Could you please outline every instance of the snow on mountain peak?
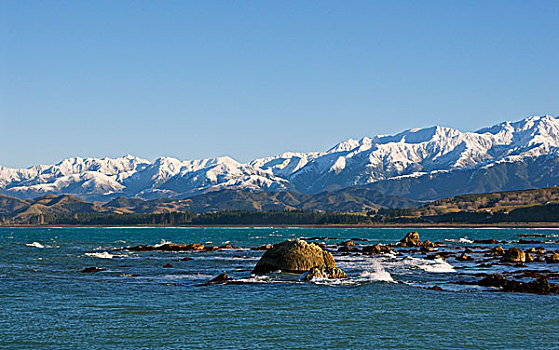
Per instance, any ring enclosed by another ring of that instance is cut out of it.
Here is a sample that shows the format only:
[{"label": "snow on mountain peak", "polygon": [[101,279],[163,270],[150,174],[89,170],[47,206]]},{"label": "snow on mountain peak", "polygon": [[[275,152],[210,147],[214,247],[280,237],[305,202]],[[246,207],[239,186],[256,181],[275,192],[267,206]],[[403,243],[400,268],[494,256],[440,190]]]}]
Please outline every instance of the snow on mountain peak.
[{"label": "snow on mountain peak", "polygon": [[225,188],[243,188],[253,190],[296,190],[309,193],[400,178],[414,177],[480,166],[486,166],[547,155],[559,157],[559,119],[549,115],[529,117],[516,122],[505,122],[473,132],[464,132],[451,128],[439,126],[409,129],[393,135],[380,135],[342,141],[325,152],[286,152],[280,155],[255,159],[247,164],[238,162],[229,156],[184,161],[169,157],[161,157],[152,162],[130,155],[114,158],[69,158],[53,165],[39,165],[26,169],[11,169],[0,166],[0,192],[30,197],[47,193],[67,193],[98,198],[107,195],[144,196],[183,196],[200,192]]}]

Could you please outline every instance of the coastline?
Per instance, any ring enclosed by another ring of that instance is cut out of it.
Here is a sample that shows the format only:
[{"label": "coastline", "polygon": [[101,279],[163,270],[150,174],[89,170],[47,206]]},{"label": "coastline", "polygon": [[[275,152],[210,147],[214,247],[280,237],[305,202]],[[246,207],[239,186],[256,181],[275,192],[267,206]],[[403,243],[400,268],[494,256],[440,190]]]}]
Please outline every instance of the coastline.
[{"label": "coastline", "polygon": [[73,225],[54,225],[20,224],[0,225],[0,228],[270,228],[319,229],[323,228],[342,229],[349,229],[378,228],[382,229],[387,228],[438,228],[442,229],[465,228],[474,228],[481,229],[485,228],[492,229],[507,228],[530,229],[559,229],[559,222],[519,222],[517,223],[472,224],[462,223],[457,223],[453,224],[445,223],[436,224],[432,223],[404,223],[369,225],[318,225],[314,224],[308,225],[303,224],[277,225],[272,224],[252,225],[246,225],[242,224],[238,225],[162,225]]}]

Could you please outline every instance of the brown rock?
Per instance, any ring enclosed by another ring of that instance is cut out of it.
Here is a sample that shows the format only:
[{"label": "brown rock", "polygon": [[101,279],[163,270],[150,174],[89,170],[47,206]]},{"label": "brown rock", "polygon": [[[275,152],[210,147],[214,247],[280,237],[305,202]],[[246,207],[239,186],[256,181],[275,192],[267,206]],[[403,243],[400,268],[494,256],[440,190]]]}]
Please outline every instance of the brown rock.
[{"label": "brown rock", "polygon": [[386,245],[376,244],[374,245],[367,245],[362,248],[362,252],[365,254],[373,255],[380,254],[390,253],[394,251],[388,246]]},{"label": "brown rock", "polygon": [[179,260],[182,261],[189,261],[194,259],[190,257],[185,257]]},{"label": "brown rock", "polygon": [[251,250],[268,250],[272,248],[272,245],[268,244],[260,246],[259,247],[251,248]]},{"label": "brown rock", "polygon": [[547,263],[559,263],[559,253],[554,253],[552,256],[544,258]]},{"label": "brown rock", "polygon": [[166,264],[162,267],[165,268],[171,268],[174,266],[169,263]]},{"label": "brown rock", "polygon": [[409,232],[401,241],[400,239],[399,245],[403,247],[417,247],[422,246],[423,243],[420,240],[418,232]]},{"label": "brown rock", "polygon": [[514,247],[513,248],[509,248],[505,253],[501,260],[501,261],[505,262],[518,263],[524,263],[526,260],[526,254],[521,249]]},{"label": "brown rock", "polygon": [[342,270],[338,268],[332,268],[324,266],[314,267],[312,268],[301,276],[301,280],[306,281],[310,281],[315,278],[319,278],[336,279],[345,278],[346,274]]},{"label": "brown rock", "polygon": [[198,286],[205,286],[215,284],[227,284],[228,282],[234,280],[226,274],[221,274],[216,277]]},{"label": "brown rock", "polygon": [[305,272],[316,266],[324,266],[327,268],[335,268],[335,262],[332,255],[318,246],[312,243],[308,243],[299,239],[286,241],[276,244],[269,250],[265,252],[254,268],[253,273],[258,274],[262,274],[274,271],[280,270],[288,272],[301,273]]},{"label": "brown rock", "polygon": [[499,256],[503,256],[505,253],[504,248],[503,250],[502,246],[496,246],[489,252],[491,252],[493,256],[497,257]]},{"label": "brown rock", "polygon": [[460,256],[456,257],[456,260],[463,261],[473,261],[474,259],[473,257],[469,256],[464,253],[463,252]]}]

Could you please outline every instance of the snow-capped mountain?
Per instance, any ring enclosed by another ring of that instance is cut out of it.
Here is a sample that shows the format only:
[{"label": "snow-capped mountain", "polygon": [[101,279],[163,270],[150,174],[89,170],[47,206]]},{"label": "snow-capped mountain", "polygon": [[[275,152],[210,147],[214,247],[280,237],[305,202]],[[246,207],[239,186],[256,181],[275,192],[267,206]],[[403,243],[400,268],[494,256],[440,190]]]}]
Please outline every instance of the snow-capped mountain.
[{"label": "snow-capped mountain", "polygon": [[208,191],[236,188],[258,191],[296,191],[304,193],[315,193],[355,186],[367,186],[388,194],[402,195],[417,199],[431,199],[468,192],[510,190],[559,185],[559,119],[549,116],[534,116],[515,122],[506,122],[473,132],[465,132],[441,126],[407,130],[392,136],[382,135],[355,140],[351,139],[341,142],[325,152],[297,153],[288,152],[277,156],[256,159],[244,165],[228,157],[183,161],[165,156],[152,162],[132,156],[117,158],[71,158],[54,165],[40,165],[25,169],[12,169],[0,167],[0,192],[24,198],[50,193],[58,194],[67,193],[91,199],[119,196],[150,198],[167,197],[186,197]]}]

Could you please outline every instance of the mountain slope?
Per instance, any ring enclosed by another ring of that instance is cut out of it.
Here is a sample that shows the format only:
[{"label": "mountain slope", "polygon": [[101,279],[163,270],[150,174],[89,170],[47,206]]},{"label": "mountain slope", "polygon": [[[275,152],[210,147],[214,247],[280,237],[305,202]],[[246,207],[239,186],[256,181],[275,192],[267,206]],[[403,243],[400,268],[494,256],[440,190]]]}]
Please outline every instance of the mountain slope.
[{"label": "mountain slope", "polygon": [[313,194],[359,186],[388,195],[405,196],[415,200],[430,200],[460,194],[534,188],[559,185],[559,120],[551,116],[534,116],[515,122],[505,122],[473,132],[464,132],[451,128],[438,126],[420,129],[410,129],[391,136],[381,135],[343,141],[325,152],[296,153],[290,152],[275,156],[256,159],[246,164],[240,163],[228,157],[222,157],[183,161],[163,156],[152,162],[131,156],[116,158],[70,158],[53,165],[39,165],[26,169],[11,169],[0,166],[0,193],[28,200],[46,194],[71,194],[87,200],[105,201],[118,197],[132,197],[145,199],[172,198],[184,199],[210,192],[227,189],[276,192],[286,191]]}]

